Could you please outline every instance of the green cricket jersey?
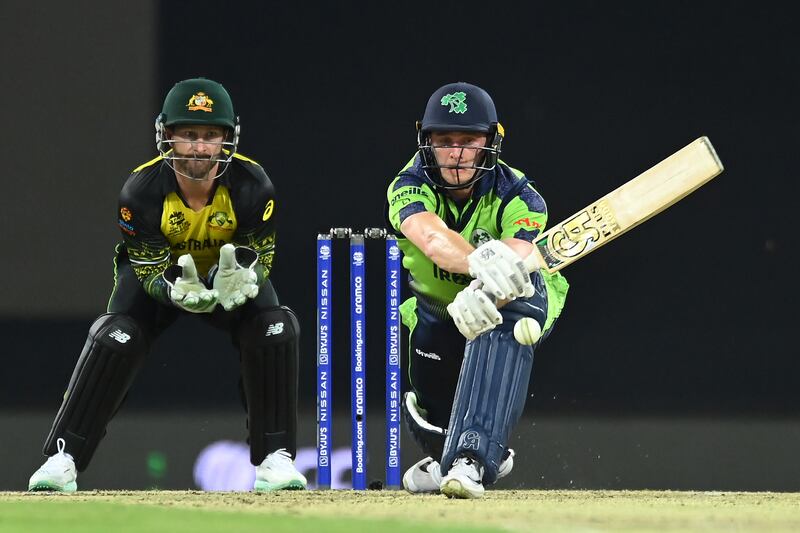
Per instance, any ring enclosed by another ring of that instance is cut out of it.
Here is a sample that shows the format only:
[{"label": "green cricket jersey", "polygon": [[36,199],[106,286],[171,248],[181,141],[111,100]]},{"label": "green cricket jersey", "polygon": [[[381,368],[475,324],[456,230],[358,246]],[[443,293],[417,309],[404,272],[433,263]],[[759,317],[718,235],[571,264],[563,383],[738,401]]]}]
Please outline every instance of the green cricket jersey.
[{"label": "green cricket jersey", "polygon": [[[389,186],[387,193],[389,222],[398,236],[398,243],[403,253],[403,265],[409,272],[411,289],[415,296],[441,308],[454,300],[457,293],[473,280],[469,275],[449,272],[438,267],[423,252],[407,239],[403,238],[400,227],[404,219],[414,214],[426,211],[435,213],[451,228],[476,247],[489,240],[512,238],[531,241],[544,230],[547,219],[547,209],[544,200],[527,179],[523,173],[501,162],[476,183],[471,197],[461,206],[444,192],[437,191],[427,180],[416,155],[401,171]],[[564,305],[568,286],[566,279],[558,273],[552,274],[542,270],[541,274],[547,288],[548,315],[544,330],[548,329],[559,315]]]}]

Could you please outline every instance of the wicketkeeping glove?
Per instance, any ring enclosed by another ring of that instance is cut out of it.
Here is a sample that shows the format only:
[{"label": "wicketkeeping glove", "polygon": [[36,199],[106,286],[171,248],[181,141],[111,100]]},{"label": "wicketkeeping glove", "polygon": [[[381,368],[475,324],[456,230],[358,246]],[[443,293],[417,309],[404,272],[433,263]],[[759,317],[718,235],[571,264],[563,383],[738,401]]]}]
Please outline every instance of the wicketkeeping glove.
[{"label": "wicketkeeping glove", "polygon": [[207,288],[199,279],[194,261],[190,254],[185,254],[178,258],[178,264],[182,270],[182,275],[176,278],[174,283],[167,282],[170,286],[169,296],[175,305],[187,311],[194,313],[208,313],[212,312],[218,300],[217,290]]},{"label": "wicketkeeping glove", "polygon": [[508,246],[499,240],[489,240],[467,256],[470,274],[482,282],[484,291],[495,296],[498,300],[512,300],[518,297],[531,297],[536,293],[529,274],[522,258]]},{"label": "wicketkeeping glove", "polygon": [[492,329],[503,322],[502,316],[488,296],[480,288],[482,283],[478,280],[474,280],[470,285],[460,291],[456,296],[453,302],[447,306],[447,310],[461,333],[469,340],[473,340],[479,335]]},{"label": "wicketkeeping glove", "polygon": [[230,243],[223,246],[220,250],[220,257],[216,273],[213,280],[213,287],[218,291],[220,303],[227,312],[242,305],[249,299],[255,298],[260,290],[257,284],[257,275],[254,269],[257,261],[257,255],[255,251],[245,247],[238,248],[240,258],[245,264],[240,264],[237,260],[237,248]]}]

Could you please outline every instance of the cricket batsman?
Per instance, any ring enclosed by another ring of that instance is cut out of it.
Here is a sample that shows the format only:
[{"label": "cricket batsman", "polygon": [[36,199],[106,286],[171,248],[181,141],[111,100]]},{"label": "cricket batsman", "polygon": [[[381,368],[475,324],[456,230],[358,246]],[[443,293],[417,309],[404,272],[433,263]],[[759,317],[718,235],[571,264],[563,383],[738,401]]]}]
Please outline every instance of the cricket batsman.
[{"label": "cricket batsman", "polygon": [[273,185],[260,164],[237,153],[240,128],[230,96],[222,85],[207,78],[181,80],[167,94],[155,124],[158,157],[136,168],[126,180],[119,196],[118,223],[123,242],[116,247],[115,283],[106,312],[93,322],[43,449],[48,459],[30,478],[28,490],[75,492],[77,472],[85,470],[143,363],[153,341],[183,313],[195,314],[207,323],[228,331],[240,353],[242,394],[247,412],[251,461],[256,471],[254,490],[305,489],[306,480],[293,464],[296,447],[299,324],[293,310],[281,305],[269,278],[275,252],[275,211],[277,207]]},{"label": "cricket batsman", "polygon": [[509,435],[524,409],[535,350],[550,332],[565,303],[568,284],[560,274],[550,274],[543,270],[529,274],[522,261],[532,250],[531,241],[544,230],[547,219],[546,204],[524,174],[499,159],[504,132],[489,93],[474,85],[460,82],[442,86],[429,98],[422,121],[418,123],[418,151],[391,183],[387,192],[389,222],[398,234],[413,296],[401,305],[402,320],[410,329],[408,390],[403,399],[404,420],[415,440],[427,456],[411,467],[402,478],[405,489],[413,493],[441,493],[454,498],[481,498],[486,486],[511,473],[515,452],[508,447]]}]

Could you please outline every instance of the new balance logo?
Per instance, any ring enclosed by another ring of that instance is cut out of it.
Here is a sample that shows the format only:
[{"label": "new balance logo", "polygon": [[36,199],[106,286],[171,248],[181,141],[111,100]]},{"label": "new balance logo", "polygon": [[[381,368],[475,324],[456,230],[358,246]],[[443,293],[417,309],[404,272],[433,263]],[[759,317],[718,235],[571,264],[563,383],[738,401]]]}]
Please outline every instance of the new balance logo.
[{"label": "new balance logo", "polygon": [[415,351],[417,354],[423,357],[435,360],[441,360],[441,358],[438,354],[432,353],[428,353],[424,352],[417,348]]},{"label": "new balance logo", "polygon": [[266,331],[265,336],[269,336],[278,335],[284,332],[284,323],[279,321],[278,323],[270,324]]},{"label": "new balance logo", "polygon": [[115,331],[111,332],[108,336],[113,339],[122,344],[124,344],[131,339],[130,335],[121,331],[120,329],[116,329]]}]

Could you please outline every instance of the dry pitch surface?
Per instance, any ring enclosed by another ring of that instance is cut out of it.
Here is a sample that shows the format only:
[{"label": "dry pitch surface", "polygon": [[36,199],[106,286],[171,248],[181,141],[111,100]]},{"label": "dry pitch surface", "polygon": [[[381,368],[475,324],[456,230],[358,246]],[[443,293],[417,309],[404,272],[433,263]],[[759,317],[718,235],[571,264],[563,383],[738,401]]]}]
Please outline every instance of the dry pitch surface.
[{"label": "dry pitch surface", "polygon": [[800,531],[800,493],[672,492],[642,491],[528,491],[490,490],[482,500],[449,500],[441,496],[414,496],[401,491],[316,491],[261,494],[166,491],[85,491],[71,495],[36,493],[0,492],[0,532],[72,531],[190,531],[197,533],[208,531],[413,531],[543,531],[566,532],[609,531],[721,531]]}]

